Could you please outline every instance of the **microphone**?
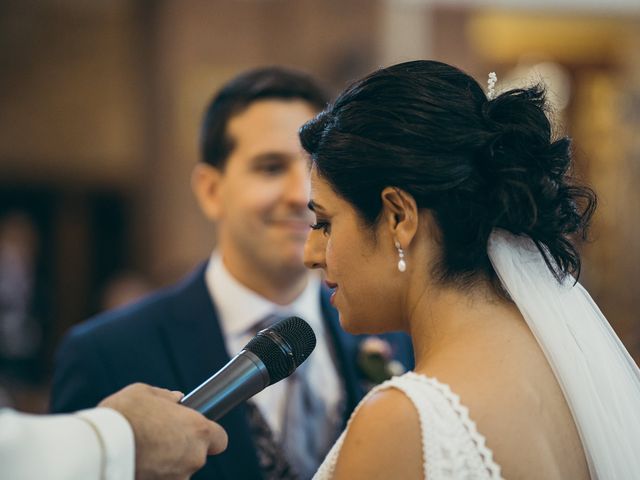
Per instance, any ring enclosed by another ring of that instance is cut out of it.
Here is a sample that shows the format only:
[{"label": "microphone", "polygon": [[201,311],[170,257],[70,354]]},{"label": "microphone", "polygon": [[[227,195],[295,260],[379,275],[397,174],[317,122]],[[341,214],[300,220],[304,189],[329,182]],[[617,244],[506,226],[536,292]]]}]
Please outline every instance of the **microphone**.
[{"label": "microphone", "polygon": [[268,328],[262,330],[233,358],[220,370],[183,398],[180,403],[197,411],[214,421],[219,419],[234,407],[267,387],[291,375],[299,365],[303,363],[315,348],[316,338],[312,328],[301,318],[293,316],[280,321]]}]

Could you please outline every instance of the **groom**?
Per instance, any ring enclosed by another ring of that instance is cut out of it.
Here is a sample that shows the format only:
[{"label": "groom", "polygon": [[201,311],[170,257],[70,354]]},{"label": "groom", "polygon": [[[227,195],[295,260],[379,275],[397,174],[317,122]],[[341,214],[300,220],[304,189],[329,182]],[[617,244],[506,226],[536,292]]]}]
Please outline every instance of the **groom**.
[{"label": "groom", "polygon": [[[218,243],[210,258],[181,283],[160,292],[132,306],[103,314],[74,328],[59,348],[52,392],[52,411],[65,412],[93,406],[103,397],[132,382],[142,382],[187,393],[225,365],[257,331],[282,316],[297,315],[309,321],[319,339],[314,353],[291,377],[264,390],[245,405],[238,406],[219,421],[230,437],[226,453],[210,458],[194,479],[266,479],[309,478],[341,431],[349,415],[363,394],[362,386],[369,380],[356,365],[361,339],[342,332],[320,279],[302,266],[303,248],[311,219],[307,208],[309,192],[309,170],[297,137],[298,128],[324,107],[328,100],[312,79],[298,72],[279,68],[264,68],[242,74],[224,86],[206,110],[201,138],[201,161],[193,168],[192,185],[203,214],[217,226]],[[399,334],[384,337],[398,358],[409,369],[413,361],[408,337]]]}]

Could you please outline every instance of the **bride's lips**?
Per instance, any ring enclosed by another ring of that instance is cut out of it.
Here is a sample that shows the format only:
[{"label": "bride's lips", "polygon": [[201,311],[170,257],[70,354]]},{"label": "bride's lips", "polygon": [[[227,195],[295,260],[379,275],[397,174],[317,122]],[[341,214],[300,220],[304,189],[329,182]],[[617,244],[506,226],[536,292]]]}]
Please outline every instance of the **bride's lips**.
[{"label": "bride's lips", "polygon": [[335,305],[335,297],[338,286],[338,284],[325,280],[325,284],[326,284],[328,288],[332,290],[330,297],[330,302],[334,307]]}]

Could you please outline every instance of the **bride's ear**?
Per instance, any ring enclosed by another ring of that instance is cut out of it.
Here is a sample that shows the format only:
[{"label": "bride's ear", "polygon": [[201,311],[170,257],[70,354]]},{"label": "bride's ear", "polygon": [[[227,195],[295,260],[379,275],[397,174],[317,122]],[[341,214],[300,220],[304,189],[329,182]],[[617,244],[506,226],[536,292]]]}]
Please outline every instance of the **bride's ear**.
[{"label": "bride's ear", "polygon": [[384,223],[394,239],[399,241],[403,248],[408,248],[415,236],[418,228],[419,218],[417,204],[413,196],[401,189],[396,187],[385,187],[381,193]]}]

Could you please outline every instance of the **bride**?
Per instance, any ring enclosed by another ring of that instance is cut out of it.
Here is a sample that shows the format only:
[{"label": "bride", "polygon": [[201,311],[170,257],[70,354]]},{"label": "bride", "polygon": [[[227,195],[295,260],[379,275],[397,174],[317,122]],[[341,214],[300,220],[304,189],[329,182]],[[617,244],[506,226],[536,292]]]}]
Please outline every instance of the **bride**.
[{"label": "bride", "polygon": [[592,192],[571,182],[567,174],[571,163],[569,139],[553,139],[542,88],[512,90],[495,95],[493,77],[487,96],[473,78],[451,66],[433,61],[414,61],[379,70],[349,87],[330,107],[301,129],[301,142],[312,158],[312,209],[317,217],[305,249],[306,266],[324,270],[343,328],[352,333],[376,333],[399,330],[410,332],[416,356],[416,370],[372,389],[354,413],[346,429],[316,474],[317,479],[442,479],[461,478],[580,479],[640,479],[640,375],[638,369],[590,297],[574,279],[580,272],[580,259],[573,241],[584,236],[596,203]]}]

